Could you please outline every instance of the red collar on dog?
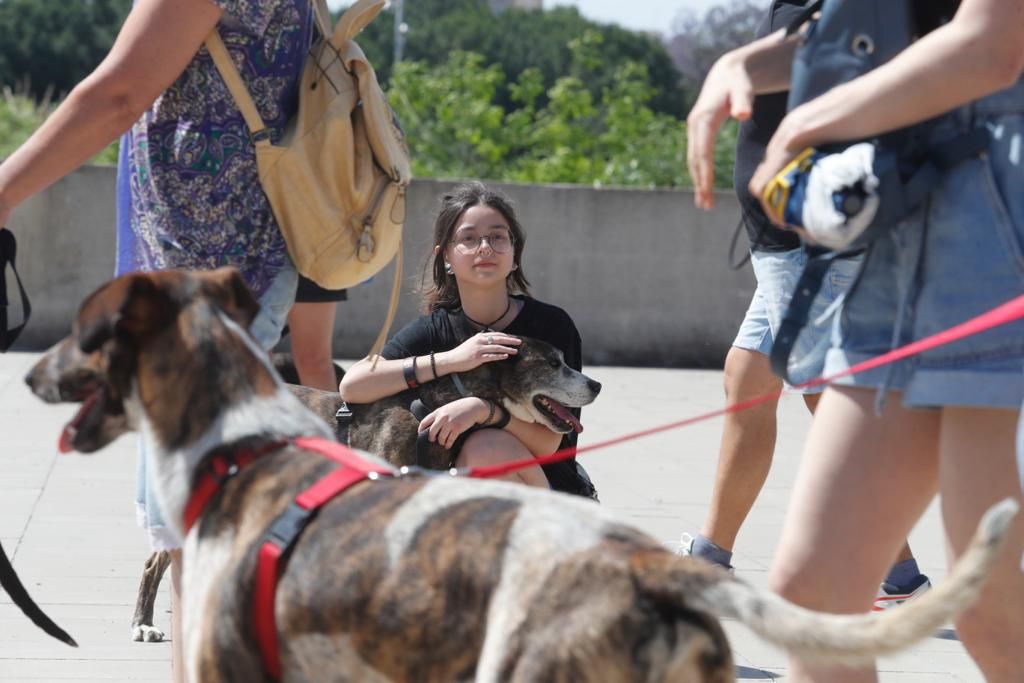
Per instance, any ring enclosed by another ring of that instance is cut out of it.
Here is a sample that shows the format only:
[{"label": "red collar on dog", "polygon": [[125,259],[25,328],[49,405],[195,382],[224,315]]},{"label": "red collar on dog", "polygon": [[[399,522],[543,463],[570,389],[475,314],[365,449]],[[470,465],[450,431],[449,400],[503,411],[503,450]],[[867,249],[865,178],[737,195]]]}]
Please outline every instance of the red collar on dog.
[{"label": "red collar on dog", "polygon": [[[265,669],[274,680],[282,678],[275,610],[276,588],[290,549],[320,507],[359,481],[393,475],[390,470],[367,461],[345,446],[324,439],[300,437],[290,442],[303,450],[315,452],[338,462],[339,466],[297,495],[293,502],[271,524],[265,533],[259,552],[255,580],[253,607],[253,626]],[[283,448],[289,442],[278,441],[253,448],[216,452],[208,461],[194,488],[185,511],[185,532],[200,518],[204,509],[223,483],[247,465],[264,455]]]},{"label": "red collar on dog", "polygon": [[284,447],[289,442],[282,440],[260,444],[256,447],[245,447],[218,449],[208,456],[203,464],[203,469],[199,472],[183,514],[184,530],[186,534],[199,519],[212,498],[217,494],[224,482],[234,476],[242,469],[261,457]]}]

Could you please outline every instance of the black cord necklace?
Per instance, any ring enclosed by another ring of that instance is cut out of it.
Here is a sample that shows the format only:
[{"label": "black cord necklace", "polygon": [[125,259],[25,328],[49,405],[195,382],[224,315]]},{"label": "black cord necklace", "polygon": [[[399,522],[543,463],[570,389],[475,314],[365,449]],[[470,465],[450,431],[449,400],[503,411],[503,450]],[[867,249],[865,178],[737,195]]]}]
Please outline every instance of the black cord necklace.
[{"label": "black cord necklace", "polygon": [[477,321],[466,314],[464,307],[462,310],[462,314],[466,319],[468,321],[478,327],[482,327],[482,331],[493,331],[492,327],[503,319],[510,311],[512,304],[512,297],[508,297],[506,309],[504,311],[500,316],[491,322],[486,324]]}]

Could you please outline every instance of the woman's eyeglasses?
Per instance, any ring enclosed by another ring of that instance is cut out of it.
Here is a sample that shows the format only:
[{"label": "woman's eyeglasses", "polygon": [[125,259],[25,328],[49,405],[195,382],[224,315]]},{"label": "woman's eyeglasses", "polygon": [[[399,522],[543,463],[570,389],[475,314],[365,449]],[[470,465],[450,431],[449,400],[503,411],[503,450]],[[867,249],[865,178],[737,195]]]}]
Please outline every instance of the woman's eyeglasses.
[{"label": "woman's eyeglasses", "polygon": [[485,240],[493,252],[502,254],[507,253],[512,249],[513,243],[511,236],[507,233],[493,233],[489,235],[464,234],[458,236],[450,242],[455,245],[456,250],[462,253],[467,254],[476,253],[480,248]]}]

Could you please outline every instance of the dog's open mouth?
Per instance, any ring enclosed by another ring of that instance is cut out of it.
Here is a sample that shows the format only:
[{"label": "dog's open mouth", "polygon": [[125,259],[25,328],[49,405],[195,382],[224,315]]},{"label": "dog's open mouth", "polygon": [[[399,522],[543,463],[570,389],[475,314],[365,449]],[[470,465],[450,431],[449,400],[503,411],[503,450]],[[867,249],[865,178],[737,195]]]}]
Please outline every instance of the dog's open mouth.
[{"label": "dog's open mouth", "polygon": [[564,433],[574,431],[578,433],[582,433],[583,427],[577,418],[564,406],[558,402],[544,395],[539,395],[533,398],[533,405],[547,417],[552,426],[556,431]]},{"label": "dog's open mouth", "polygon": [[75,450],[75,444],[78,434],[83,430],[83,426],[87,427],[102,419],[103,408],[105,404],[105,387],[100,383],[94,383],[83,389],[80,396],[81,406],[73,418],[63,428],[58,444],[58,448],[61,453],[69,453]]}]

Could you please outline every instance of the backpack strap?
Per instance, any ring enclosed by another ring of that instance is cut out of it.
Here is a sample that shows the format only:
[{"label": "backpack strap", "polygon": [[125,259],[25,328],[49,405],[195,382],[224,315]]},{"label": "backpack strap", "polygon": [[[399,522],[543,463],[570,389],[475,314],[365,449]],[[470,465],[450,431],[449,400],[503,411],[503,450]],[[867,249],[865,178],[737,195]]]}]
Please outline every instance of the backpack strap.
[{"label": "backpack strap", "polygon": [[367,356],[372,357],[378,356],[385,343],[396,314],[401,294],[401,285],[403,273],[403,246],[401,240],[394,257],[395,267],[391,293],[385,319],[379,332]]},{"label": "backpack strap", "polygon": [[[7,351],[18,337],[27,324],[31,314],[31,305],[28,297],[16,268],[16,259],[17,245],[13,233],[5,228],[0,227],[0,353]],[[19,290],[23,313],[23,324],[11,329],[8,328],[8,301],[6,289],[6,269],[9,264]]]},{"label": "backpack strap", "polygon": [[321,36],[326,40],[330,38],[333,32],[331,15],[325,0],[312,0],[312,9],[317,28]]},{"label": "backpack strap", "polygon": [[801,330],[805,327],[813,303],[820,289],[825,275],[833,261],[846,255],[842,252],[836,252],[813,247],[805,247],[808,253],[808,261],[796,285],[779,329],[773,341],[770,356],[772,372],[788,383],[788,361]]},{"label": "backpack strap", "polygon": [[358,0],[345,11],[335,28],[330,42],[337,48],[341,49],[361,31],[384,8],[385,0]]},{"label": "backpack strap", "polygon": [[217,69],[220,73],[240,110],[249,130],[251,139],[255,145],[270,145],[270,140],[269,130],[265,125],[251,96],[243,81],[239,72],[231,58],[216,26],[205,40],[205,44]]},{"label": "backpack strap", "polygon": [[[216,26],[203,41],[216,67],[220,73],[240,110],[248,128],[254,144],[269,144],[269,132],[237,68],[231,58]],[[325,0],[311,0],[311,8],[318,31],[325,37],[332,35],[331,16]]]}]

